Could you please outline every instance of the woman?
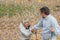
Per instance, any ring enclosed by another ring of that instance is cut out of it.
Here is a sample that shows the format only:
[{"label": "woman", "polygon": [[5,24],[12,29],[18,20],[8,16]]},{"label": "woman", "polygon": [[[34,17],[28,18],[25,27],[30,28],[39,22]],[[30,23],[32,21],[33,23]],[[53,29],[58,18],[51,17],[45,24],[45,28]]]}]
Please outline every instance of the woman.
[{"label": "woman", "polygon": [[30,40],[31,35],[30,26],[28,19],[24,19],[20,24],[19,27],[21,32],[20,36],[20,40]]}]

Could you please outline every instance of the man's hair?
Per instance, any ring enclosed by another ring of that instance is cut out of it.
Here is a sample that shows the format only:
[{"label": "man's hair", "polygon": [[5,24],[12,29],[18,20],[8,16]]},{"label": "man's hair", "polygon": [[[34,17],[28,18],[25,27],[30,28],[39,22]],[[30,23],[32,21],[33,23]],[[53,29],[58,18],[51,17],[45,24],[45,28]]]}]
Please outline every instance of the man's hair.
[{"label": "man's hair", "polygon": [[51,14],[50,13],[50,11],[48,7],[45,6],[40,9],[41,13],[45,13],[47,15]]}]

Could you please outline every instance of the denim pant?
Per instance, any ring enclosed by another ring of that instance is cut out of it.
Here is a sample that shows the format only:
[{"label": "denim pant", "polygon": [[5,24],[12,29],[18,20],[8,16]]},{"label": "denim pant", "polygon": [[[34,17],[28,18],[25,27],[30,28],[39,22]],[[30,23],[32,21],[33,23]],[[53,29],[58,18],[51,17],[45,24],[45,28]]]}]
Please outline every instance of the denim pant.
[{"label": "denim pant", "polygon": [[56,36],[54,36],[53,35],[52,40],[57,40]]},{"label": "denim pant", "polygon": [[54,36],[50,39],[44,39],[43,37],[43,40],[57,40],[56,37],[57,36]]}]

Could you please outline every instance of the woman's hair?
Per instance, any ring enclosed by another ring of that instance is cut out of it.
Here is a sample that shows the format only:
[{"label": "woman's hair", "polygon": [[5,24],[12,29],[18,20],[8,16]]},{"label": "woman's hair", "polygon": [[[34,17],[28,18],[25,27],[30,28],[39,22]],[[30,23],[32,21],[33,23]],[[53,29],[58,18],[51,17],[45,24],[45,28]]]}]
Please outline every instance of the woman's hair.
[{"label": "woman's hair", "polygon": [[24,23],[30,21],[28,19],[24,18],[22,22],[23,22],[23,25]]}]

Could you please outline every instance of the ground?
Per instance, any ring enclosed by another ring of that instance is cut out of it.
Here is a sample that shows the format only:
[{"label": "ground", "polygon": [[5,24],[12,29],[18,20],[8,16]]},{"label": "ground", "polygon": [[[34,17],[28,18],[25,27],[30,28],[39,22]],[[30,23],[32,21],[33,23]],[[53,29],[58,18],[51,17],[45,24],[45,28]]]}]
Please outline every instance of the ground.
[{"label": "ground", "polygon": [[[40,14],[39,11],[40,8],[44,6],[48,6],[50,8],[51,12],[51,14],[55,17],[57,17],[55,18],[59,21],[58,22],[60,26],[60,0],[0,0],[0,40],[19,40],[20,38],[20,32],[19,27],[18,27],[20,23],[24,18],[28,18],[30,21],[31,26],[33,26],[36,22],[37,24],[38,20],[42,17],[38,14]],[[31,38],[32,40],[36,40],[36,36],[34,33]],[[37,34],[37,39],[40,40],[41,40],[41,34]],[[59,37],[58,35],[57,40],[60,40],[60,36]],[[42,31],[41,30],[39,31],[38,29],[38,33]]]}]

